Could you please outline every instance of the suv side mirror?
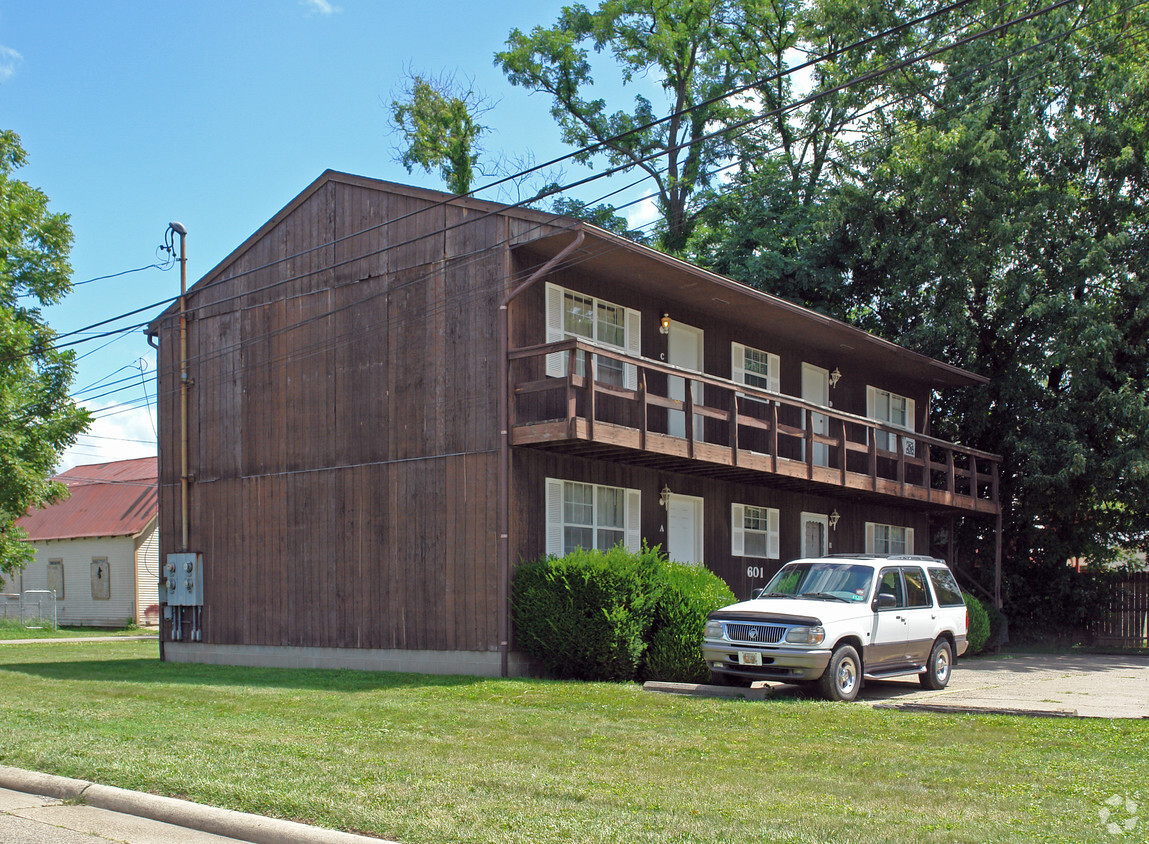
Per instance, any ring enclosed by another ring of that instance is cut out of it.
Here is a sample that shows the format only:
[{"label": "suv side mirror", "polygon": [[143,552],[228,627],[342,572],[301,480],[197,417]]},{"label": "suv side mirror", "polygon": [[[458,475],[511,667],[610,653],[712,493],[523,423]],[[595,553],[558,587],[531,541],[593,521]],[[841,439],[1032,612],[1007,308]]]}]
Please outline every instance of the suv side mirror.
[{"label": "suv side mirror", "polygon": [[878,594],[877,605],[878,609],[893,608],[897,606],[897,599],[893,594],[886,592]]}]

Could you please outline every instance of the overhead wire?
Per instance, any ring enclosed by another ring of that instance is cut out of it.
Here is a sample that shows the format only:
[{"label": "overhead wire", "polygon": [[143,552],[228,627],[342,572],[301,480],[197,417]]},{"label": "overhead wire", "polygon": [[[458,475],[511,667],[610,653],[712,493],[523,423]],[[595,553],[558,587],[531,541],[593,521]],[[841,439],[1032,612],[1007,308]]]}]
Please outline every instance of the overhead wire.
[{"label": "overhead wire", "polygon": [[[369,233],[385,226],[392,226],[415,216],[433,212],[461,199],[478,198],[478,194],[568,161],[606,149],[612,144],[706,108],[774,81],[796,74],[820,64],[965,6],[975,0],[958,0],[941,8],[864,38],[797,65],[780,70],[655,120],[645,123],[623,132],[489,183],[464,194],[448,196],[427,206],[367,227],[349,235],[343,235],[267,263],[232,274],[218,282],[230,281],[307,255],[311,253]],[[567,184],[547,193],[504,205],[508,208],[517,208],[569,189]],[[623,166],[597,174],[594,178],[603,178],[620,170],[630,169],[637,164],[633,161]],[[665,151],[649,155],[647,159],[655,159],[665,155]],[[691,146],[708,138],[688,142],[680,146]],[[201,292],[217,282],[197,286]],[[1062,0],[1058,5],[1062,5],[1073,0]]]},{"label": "overhead wire", "polygon": [[[957,44],[968,43],[977,37],[981,37],[988,33],[997,32],[1008,26],[1012,25],[1022,20],[1026,20],[1030,19],[1038,14],[1042,14],[1065,5],[1070,1],[1068,0],[1063,0],[1063,2],[1053,4],[1042,10],[1038,10],[1029,14],[1017,17],[1005,23],[996,26],[984,32],[970,36],[955,44],[944,47],[927,54],[925,57],[919,57],[914,60],[921,60],[926,57],[935,56],[944,50],[951,49]],[[315,273],[304,273],[288,279],[281,279],[265,288],[261,288],[257,290],[249,290],[240,295],[247,297],[252,295],[265,289],[287,283],[294,280],[299,280],[314,274]],[[399,248],[406,245],[408,245],[421,238],[415,238],[401,243],[389,245],[379,252],[386,251],[390,249]],[[401,217],[385,221],[379,225],[370,227],[359,234],[378,228],[384,225],[389,225],[405,218]],[[313,250],[306,250],[306,251],[298,253],[294,256],[289,256],[262,266],[269,267],[284,260],[289,260],[293,257],[299,257]],[[800,103],[790,104],[787,108],[787,110],[793,110],[813,101],[816,98],[808,98]],[[165,301],[138,310],[122,316],[125,316],[141,312],[150,308],[153,308],[161,304],[165,304],[170,303],[171,300],[163,300]],[[849,83],[843,83],[843,84],[827,91],[820,92],[820,96],[824,96],[842,89]],[[743,125],[748,125],[761,120],[770,115],[770,112],[766,115],[759,115],[752,119],[745,121]],[[326,318],[334,313],[334,310],[333,312],[316,316],[298,325],[302,325],[316,320]],[[896,64],[887,68],[887,72],[893,69],[898,69],[903,68],[909,64],[908,60]],[[238,276],[232,275],[224,279],[218,279],[219,283],[233,280]],[[501,207],[498,211],[502,211],[508,208],[513,208],[525,203],[518,203],[515,205]],[[333,244],[339,242],[340,239],[321,245],[316,248],[322,248]],[[333,270],[336,267],[330,266],[326,266],[321,271],[325,272]],[[444,204],[452,201],[456,199],[456,197],[449,197],[442,201]],[[592,178],[603,178],[611,173],[601,173]],[[870,79],[868,78],[873,78],[877,71],[860,78]],[[424,213],[427,209],[422,209],[405,216],[411,216],[417,213]],[[244,271],[241,275],[256,271],[261,268],[254,268],[251,270]],[[117,318],[112,319],[99,323],[95,325],[102,325],[113,321]],[[225,299],[220,301],[210,303],[210,305],[217,305],[221,303],[221,301],[230,301]],[[123,330],[130,330],[138,327],[142,327],[143,323],[136,326],[132,326],[131,329],[120,329]],[[644,182],[648,177],[644,177],[634,184]],[[284,330],[293,330],[295,326],[293,325],[285,328]],[[486,251],[490,244],[487,244],[483,250],[475,250],[481,252]],[[962,3],[953,4],[953,7],[957,7],[966,4]],[[413,279],[407,284],[417,283],[418,279]],[[369,256],[360,256],[354,260],[362,260],[363,257],[370,257]],[[348,235],[341,239],[357,236],[358,235]],[[630,169],[629,165],[627,167],[617,169]],[[360,301],[354,304],[357,305],[362,303]],[[335,288],[327,288],[329,291]],[[775,110],[775,112],[779,112],[782,110]],[[727,165],[727,167],[734,166],[732,165]],[[1141,4],[1132,4],[1135,6]],[[369,253],[373,255],[378,253]],[[844,50],[850,48],[842,48]],[[649,200],[649,196],[645,198]],[[311,295],[310,291],[307,295]],[[535,201],[533,199],[529,201]],[[635,200],[639,201],[643,200]]]},{"label": "overhead wire", "polygon": [[[346,307],[354,307],[361,306],[365,300],[357,300],[356,302],[350,303],[342,308],[330,309],[322,313],[314,315],[303,320],[287,325],[275,330],[276,334],[297,329],[317,321],[328,318]],[[310,347],[300,348],[294,348],[291,355],[298,357],[301,353],[305,355],[312,352],[312,350],[321,351],[326,348],[334,348],[338,345],[333,338],[327,338],[326,340],[317,342]],[[416,283],[428,277],[424,275],[406,281],[396,286],[391,287],[384,293],[390,293],[401,287]],[[1039,44],[1030,46],[1023,49],[1034,49],[1058,37],[1065,37],[1064,33],[1052,39],[1047,39]],[[480,290],[470,291],[471,294],[476,296],[489,295],[489,291],[485,289]],[[457,301],[444,302],[441,306],[445,308],[449,304],[454,307],[466,303]],[[334,288],[324,288],[324,290],[313,293],[302,294],[309,296],[318,293],[325,293],[330,294]],[[1020,49],[1014,53],[997,60],[1007,60],[1018,53],[1025,51]],[[482,250],[475,250],[480,254],[486,252],[491,244],[486,244]],[[256,291],[246,291],[242,295],[246,296],[267,288],[261,288]],[[207,359],[202,357],[196,359],[193,355],[193,362],[203,362]],[[229,350],[217,350],[216,354],[226,354]],[[247,337],[246,342],[255,339],[262,339],[258,337]],[[262,338],[265,339],[272,334],[270,332]],[[976,71],[976,67],[972,70],[966,73],[971,73]],[[945,83],[945,81],[937,83],[940,85]],[[305,274],[296,278],[306,277]],[[262,307],[262,305],[257,305],[253,307]],[[218,304],[218,302],[214,302],[210,304]],[[952,83],[952,79],[947,81]],[[232,345],[232,350],[236,347]],[[351,334],[356,333],[352,330]]]},{"label": "overhead wire", "polygon": [[[548,166],[600,149],[604,143],[614,142],[677,117],[681,117],[767,83],[815,66],[831,59],[967,5],[974,0],[959,0],[944,7],[842,47],[798,65],[774,73],[672,114],[590,146],[579,149],[546,163],[476,189],[465,196],[469,196]],[[838,92],[860,81],[867,81],[919,61],[927,60],[955,47],[996,32],[1068,4],[1073,0],[1060,0],[1051,5],[1014,18],[989,29],[924,54],[907,58],[846,81],[833,88],[818,92],[800,101],[757,115],[686,144],[693,145],[781,114],[799,109],[817,100]],[[455,201],[460,197],[449,196],[431,205],[368,227],[352,234],[344,235],[268,263],[198,286],[188,293],[202,292],[215,284],[235,279],[308,254],[312,252],[405,220],[409,217],[429,212]],[[633,168],[637,163],[629,162],[519,202],[503,206],[484,215],[480,219],[511,209],[518,208],[541,199]],[[171,297],[67,333],[57,335],[55,341],[137,314],[174,303],[178,297]],[[410,244],[431,235],[421,235],[403,242],[389,245],[373,253],[280,281],[275,284],[284,284],[320,272],[330,271],[344,264]],[[88,280],[93,281],[148,269],[156,264]],[[107,333],[57,346],[65,347],[112,334]],[[659,159],[664,153],[660,152],[645,156],[644,161]],[[141,323],[118,330],[127,331],[142,327],[149,323]],[[476,222],[471,220],[444,230]]]},{"label": "overhead wire", "polygon": [[[714,131],[689,143],[701,143],[785,113],[798,110],[809,104],[847,89],[850,85],[872,80],[920,61],[926,61],[980,38],[997,34],[1017,24],[1066,6],[1075,0],[1059,0],[1041,9],[1030,12],[920,55],[890,63],[883,67],[852,78],[830,88],[818,91],[798,101],[764,112]],[[278,280],[264,287],[210,303],[214,305],[322,273],[331,272],[342,267],[471,225],[550,196],[632,169],[636,163],[632,161],[557,187],[530,199],[499,206],[468,219],[421,233],[397,243],[391,243],[374,250],[327,264],[323,267]],[[452,202],[457,197],[448,197],[438,203],[380,223],[357,234],[335,239],[297,253],[294,257],[305,255],[319,248],[327,248],[352,237],[394,224],[420,213],[425,213]],[[256,271],[249,269],[197,285],[189,291],[189,295],[204,293],[219,284],[232,281]],[[645,162],[663,156],[662,152],[642,157]],[[270,267],[289,259],[278,259],[261,266]],[[504,245],[500,242],[487,246]]]}]

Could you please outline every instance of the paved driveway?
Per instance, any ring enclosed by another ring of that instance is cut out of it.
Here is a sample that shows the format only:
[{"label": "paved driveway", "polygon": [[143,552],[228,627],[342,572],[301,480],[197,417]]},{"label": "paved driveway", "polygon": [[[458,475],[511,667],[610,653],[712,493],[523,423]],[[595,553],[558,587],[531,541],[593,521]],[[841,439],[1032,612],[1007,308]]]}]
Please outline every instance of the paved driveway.
[{"label": "paved driveway", "polygon": [[867,681],[859,699],[876,705],[913,709],[960,709],[1111,718],[1149,718],[1149,657],[1090,655],[1026,655],[993,656],[959,660],[948,687],[940,691],[925,691],[915,679]]}]

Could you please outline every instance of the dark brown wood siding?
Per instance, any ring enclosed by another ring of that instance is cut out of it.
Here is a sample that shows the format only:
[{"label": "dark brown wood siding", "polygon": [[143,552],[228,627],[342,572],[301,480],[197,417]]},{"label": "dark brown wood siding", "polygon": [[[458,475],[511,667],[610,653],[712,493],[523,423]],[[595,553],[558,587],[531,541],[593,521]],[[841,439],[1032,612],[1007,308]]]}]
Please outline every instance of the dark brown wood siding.
[{"label": "dark brown wood siding", "polygon": [[[189,296],[189,377],[190,550],[203,552],[205,563],[204,641],[219,644],[466,650],[497,650],[499,575],[496,540],[498,469],[498,405],[497,306],[507,287],[505,237],[529,233],[536,225],[338,180],[325,182],[293,207]],[[161,529],[164,553],[180,550],[178,321],[168,316],[160,323]]]},{"label": "dark brown wood siding", "polygon": [[[820,346],[818,336],[811,336],[809,344],[799,348],[783,343],[750,324],[740,324],[684,311],[668,298],[649,291],[605,282],[581,272],[575,267],[559,267],[545,281],[639,311],[642,316],[641,355],[650,359],[666,361],[668,337],[659,333],[659,318],[666,312],[675,320],[703,331],[703,365],[705,373],[728,379],[732,374],[732,342],[780,355],[780,392],[797,397],[802,394],[802,363],[808,363],[832,372],[836,369],[843,375],[835,388],[830,389],[831,407],[860,416],[867,416],[867,385],[915,400],[915,431],[928,434],[927,418],[931,388],[927,381],[893,380],[880,369],[852,361],[849,349]],[[544,284],[539,283],[512,304],[512,348],[546,343],[545,325]],[[724,432],[707,429],[712,441],[721,441]],[[525,381],[526,373],[516,373]],[[712,428],[719,423],[707,423]]]},{"label": "dark brown wood siding", "polygon": [[[550,478],[636,489],[641,492],[642,536],[651,545],[666,546],[666,511],[658,504],[659,492],[667,485],[674,493],[703,498],[704,564],[724,579],[739,598],[748,598],[752,589],[763,586],[784,562],[801,556],[801,513],[826,514],[838,511],[840,518],[836,529],[829,532],[830,553],[864,553],[866,521],[914,528],[916,553],[927,553],[928,516],[899,507],[796,492],[763,485],[737,483],[564,455],[556,451],[516,448],[513,461],[512,554],[514,561],[537,559],[545,555],[544,483]],[[731,553],[731,506],[736,503],[779,509],[779,559],[736,557]]]},{"label": "dark brown wood siding", "polygon": [[[498,322],[499,301],[542,263],[507,245],[556,233],[540,216],[458,201],[440,205],[441,195],[336,175],[317,182],[190,291],[188,324],[190,549],[205,554],[204,643],[490,651],[499,649],[501,571],[497,543],[500,432]],[[872,496],[863,500],[788,489],[765,476],[757,483],[742,483],[519,447],[512,450],[510,563],[542,554],[544,478],[556,477],[638,489],[642,492],[642,533],[652,544],[664,544],[666,523],[657,495],[662,487],[704,499],[704,560],[742,597],[800,551],[799,514],[839,512],[842,521],[830,536],[833,551],[862,551],[865,520],[914,527],[919,549],[926,547],[926,516]],[[836,408],[864,416],[868,383],[915,399],[920,431],[929,393],[927,380],[893,384],[849,361],[849,351],[814,335],[807,347],[791,348],[748,323],[698,316],[661,292],[657,261],[640,262],[646,275],[615,284],[589,274],[578,258],[545,279],[641,312],[642,355],[659,361],[667,341],[658,331],[659,314],[705,330],[705,371],[729,378],[732,341],[781,355],[781,391],[799,396],[803,360],[843,374],[831,397]],[[159,321],[161,552],[180,551],[179,322],[169,313]],[[780,560],[751,560],[730,555],[730,502],[777,508],[780,512]],[[511,347],[545,342],[542,279],[511,304]]]}]

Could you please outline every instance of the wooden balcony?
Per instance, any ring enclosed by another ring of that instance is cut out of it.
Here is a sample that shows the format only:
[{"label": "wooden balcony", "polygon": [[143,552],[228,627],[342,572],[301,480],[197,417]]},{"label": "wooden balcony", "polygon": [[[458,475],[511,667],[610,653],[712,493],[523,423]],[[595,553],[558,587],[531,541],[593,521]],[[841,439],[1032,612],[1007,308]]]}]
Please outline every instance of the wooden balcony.
[{"label": "wooden balcony", "polygon": [[[558,449],[568,453],[753,483],[769,478],[772,485],[829,493],[833,487],[860,497],[893,497],[912,505],[998,515],[999,457],[798,399],[647,359],[633,357],[580,340],[572,340],[516,349],[508,354],[511,444],[517,446]],[[564,377],[544,377],[546,355],[566,353]]]}]

